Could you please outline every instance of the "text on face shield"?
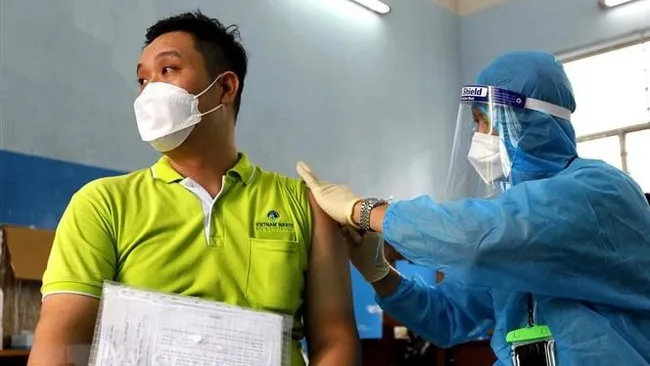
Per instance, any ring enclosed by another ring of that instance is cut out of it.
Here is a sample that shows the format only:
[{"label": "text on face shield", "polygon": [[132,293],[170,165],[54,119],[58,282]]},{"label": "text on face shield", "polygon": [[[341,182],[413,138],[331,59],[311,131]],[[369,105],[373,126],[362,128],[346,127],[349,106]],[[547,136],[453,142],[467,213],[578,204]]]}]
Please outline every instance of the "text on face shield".
[{"label": "text on face shield", "polygon": [[488,88],[486,87],[477,87],[470,86],[466,87],[463,87],[461,97],[486,97],[488,94]]}]

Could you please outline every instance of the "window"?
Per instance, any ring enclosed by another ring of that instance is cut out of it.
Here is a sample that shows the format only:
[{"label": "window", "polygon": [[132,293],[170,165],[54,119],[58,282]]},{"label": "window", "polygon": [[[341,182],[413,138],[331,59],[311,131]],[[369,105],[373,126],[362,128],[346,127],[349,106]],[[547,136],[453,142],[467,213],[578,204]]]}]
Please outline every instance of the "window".
[{"label": "window", "polygon": [[565,69],[572,83],[578,107],[572,118],[578,141],[578,152],[582,157],[600,159],[618,168],[628,172],[639,184],[645,192],[650,192],[650,122],[650,41],[643,42],[565,63]]}]

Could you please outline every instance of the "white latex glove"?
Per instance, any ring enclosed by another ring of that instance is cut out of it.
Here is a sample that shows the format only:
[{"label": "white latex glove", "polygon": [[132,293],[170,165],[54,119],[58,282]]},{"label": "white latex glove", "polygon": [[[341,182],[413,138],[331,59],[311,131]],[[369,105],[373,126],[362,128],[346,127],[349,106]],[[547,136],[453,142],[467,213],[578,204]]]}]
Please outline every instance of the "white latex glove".
[{"label": "white latex glove", "polygon": [[384,255],[384,240],[381,234],[373,232],[366,232],[363,235],[353,228],[345,225],[342,229],[344,237],[350,248],[350,260],[357,269],[369,283],[374,283],[384,278],[389,274],[391,267]]},{"label": "white latex glove", "polygon": [[327,213],[330,217],[341,224],[350,225],[357,228],[359,227],[352,219],[354,206],[360,199],[347,186],[335,184],[320,180],[306,163],[301,161],[297,165],[297,172],[304,181],[311,191],[316,201],[323,211]]}]

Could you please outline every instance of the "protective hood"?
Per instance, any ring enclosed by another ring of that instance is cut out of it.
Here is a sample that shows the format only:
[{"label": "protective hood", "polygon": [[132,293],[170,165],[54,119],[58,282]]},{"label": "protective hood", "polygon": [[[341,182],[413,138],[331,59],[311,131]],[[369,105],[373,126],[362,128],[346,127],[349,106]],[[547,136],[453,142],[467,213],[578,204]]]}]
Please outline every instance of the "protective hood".
[{"label": "protective hood", "polygon": [[[530,180],[549,178],[561,171],[577,156],[575,132],[569,121],[533,110],[521,109],[516,111],[520,127],[520,137],[516,148],[506,142],[506,148],[511,164],[511,183],[516,184]],[[497,58],[479,74],[476,83],[501,88],[565,108],[574,113],[576,105],[571,85],[563,67],[553,55],[547,53],[531,51],[519,51],[503,54]]]}]

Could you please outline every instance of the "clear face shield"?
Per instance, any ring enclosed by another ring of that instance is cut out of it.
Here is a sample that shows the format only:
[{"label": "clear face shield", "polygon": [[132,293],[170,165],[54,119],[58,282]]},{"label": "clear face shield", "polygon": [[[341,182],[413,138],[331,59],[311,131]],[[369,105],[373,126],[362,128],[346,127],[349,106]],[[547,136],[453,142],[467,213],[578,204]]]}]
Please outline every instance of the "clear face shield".
[{"label": "clear face shield", "polygon": [[563,108],[510,91],[490,86],[469,85],[462,88],[460,105],[452,150],[447,183],[447,199],[452,200],[472,197],[477,198],[489,198],[497,196],[509,188],[513,159],[522,135],[522,127],[518,117],[521,109],[529,109],[557,116],[569,120],[571,112]]}]

